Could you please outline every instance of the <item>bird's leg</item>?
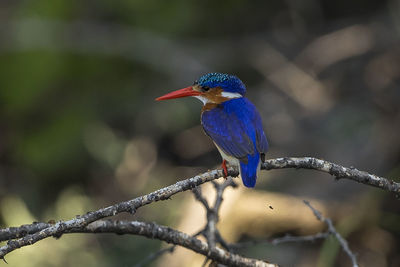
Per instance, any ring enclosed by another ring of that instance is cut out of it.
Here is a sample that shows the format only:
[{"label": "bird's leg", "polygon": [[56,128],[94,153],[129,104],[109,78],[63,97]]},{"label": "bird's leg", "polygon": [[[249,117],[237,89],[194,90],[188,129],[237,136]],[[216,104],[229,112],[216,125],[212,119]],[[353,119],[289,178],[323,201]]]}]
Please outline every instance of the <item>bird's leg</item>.
[{"label": "bird's leg", "polygon": [[228,175],[227,167],[226,164],[226,160],[224,159],[221,165],[221,166],[223,170],[225,180],[226,179]]}]

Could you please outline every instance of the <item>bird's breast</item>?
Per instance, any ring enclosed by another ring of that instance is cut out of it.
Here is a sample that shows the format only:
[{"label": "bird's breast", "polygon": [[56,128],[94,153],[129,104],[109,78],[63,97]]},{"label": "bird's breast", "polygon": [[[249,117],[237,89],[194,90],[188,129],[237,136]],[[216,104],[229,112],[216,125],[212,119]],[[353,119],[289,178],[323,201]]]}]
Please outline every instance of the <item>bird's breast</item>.
[{"label": "bird's breast", "polygon": [[237,168],[240,164],[240,160],[226,153],[214,142],[214,143],[218,150],[221,155],[221,157],[229,163],[229,165],[233,166],[237,166]]}]

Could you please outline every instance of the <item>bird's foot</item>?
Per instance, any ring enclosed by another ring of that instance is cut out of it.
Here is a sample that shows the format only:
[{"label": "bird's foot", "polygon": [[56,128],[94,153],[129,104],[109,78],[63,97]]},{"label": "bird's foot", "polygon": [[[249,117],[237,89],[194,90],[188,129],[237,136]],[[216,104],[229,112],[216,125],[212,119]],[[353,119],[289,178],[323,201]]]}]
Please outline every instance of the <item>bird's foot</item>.
[{"label": "bird's foot", "polygon": [[221,165],[221,166],[223,170],[223,175],[224,173],[223,177],[226,179],[228,177],[228,173],[226,164],[226,160],[223,160],[222,164]]}]

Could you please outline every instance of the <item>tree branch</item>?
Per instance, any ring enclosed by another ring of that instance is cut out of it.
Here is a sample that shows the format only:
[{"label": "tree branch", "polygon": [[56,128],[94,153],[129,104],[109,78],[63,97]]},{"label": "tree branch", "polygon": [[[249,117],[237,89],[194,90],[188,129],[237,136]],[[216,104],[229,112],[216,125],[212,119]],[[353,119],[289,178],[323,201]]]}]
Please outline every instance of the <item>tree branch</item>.
[{"label": "tree branch", "polygon": [[323,160],[310,157],[294,158],[296,157],[286,157],[284,158],[270,159],[265,161],[262,165],[262,169],[268,170],[275,169],[292,168],[301,169],[299,168],[308,169],[312,169],[328,173],[334,176],[338,179],[344,178],[368,185],[372,186],[377,187],[384,190],[395,193],[400,193],[400,183],[395,182],[391,180],[361,171],[353,167],[346,168],[340,165]]},{"label": "tree branch", "polygon": [[269,244],[276,245],[284,243],[305,242],[314,242],[321,239],[326,239],[332,233],[328,232],[321,232],[323,233],[318,233],[314,235],[299,236],[285,235],[286,236],[265,240],[254,240],[237,243],[231,244],[228,245],[235,251],[242,248],[248,248],[246,247],[262,244]]},{"label": "tree branch", "polygon": [[201,187],[197,187],[192,190],[194,194],[196,199],[203,205],[206,211],[206,215],[207,221],[206,225],[202,231],[201,231],[206,239],[208,243],[209,247],[215,247],[217,240],[222,246],[229,251],[229,247],[225,241],[220,234],[216,226],[219,220],[219,210],[221,206],[223,199],[223,193],[228,186],[237,187],[236,183],[229,176],[224,183],[220,184],[212,180],[216,193],[216,198],[212,207],[208,204],[207,200],[203,197],[201,191]]},{"label": "tree branch", "polygon": [[0,229],[0,242],[18,238],[20,238],[27,235],[28,234],[33,234],[51,226],[53,226],[49,223],[35,222],[31,224],[22,225],[18,227],[12,227],[4,228]]},{"label": "tree branch", "polygon": [[254,259],[246,258],[236,254],[234,254],[217,247],[212,248],[205,242],[179,231],[173,229],[169,227],[159,225],[154,223],[150,223],[135,221],[122,221],[101,220],[92,223],[82,229],[72,229],[66,233],[104,233],[127,234],[140,235],[148,238],[161,240],[166,242],[184,247],[203,255],[217,262],[230,266],[251,266],[276,267],[277,265]]},{"label": "tree branch", "polygon": [[324,223],[328,225],[328,230],[331,234],[335,236],[335,237],[338,241],[343,249],[348,255],[350,258],[352,262],[353,267],[358,267],[358,263],[357,262],[356,257],[352,251],[350,249],[347,242],[336,230],[331,220],[332,219],[326,218],[307,201],[303,199],[303,201],[312,211],[317,219]]},{"label": "tree branch", "polygon": [[[16,240],[12,240],[0,248],[0,258],[2,258],[7,254],[23,246],[31,245],[43,239],[51,236],[58,237],[67,232],[76,229],[84,229],[89,223],[124,212],[128,212],[134,214],[138,208],[157,201],[170,199],[174,195],[180,192],[192,189],[199,185],[216,179],[223,176],[223,171],[220,169],[204,173],[188,179],[180,181],[174,184],[137,198],[94,211],[67,221],[60,221],[54,224],[38,224],[26,225],[19,227],[12,227],[0,230],[0,241],[20,238]],[[269,170],[273,169],[294,168],[301,168],[317,170],[328,173],[338,178],[344,178],[352,180],[368,185],[374,186],[390,192],[400,193],[400,184],[378,176],[352,168],[348,168],[326,161],[314,158],[306,157],[302,158],[283,158],[271,159],[262,164],[262,169]],[[228,168],[228,175],[232,177],[238,176],[238,171],[233,168]]]},{"label": "tree branch", "polygon": [[[136,213],[136,210],[141,207],[157,201],[170,199],[170,197],[180,192],[186,191],[206,182],[219,178],[223,175],[223,170],[213,170],[179,182],[146,195],[138,197],[134,199],[116,204],[108,207],[97,210],[67,221],[60,221],[46,228],[42,228],[37,232],[25,236],[15,241],[10,241],[5,245],[0,248],[0,258],[3,258],[7,254],[23,246],[31,245],[43,239],[51,236],[58,237],[69,230],[83,228],[90,223],[106,217],[110,217],[123,212]],[[13,228],[13,234],[8,235],[12,238],[18,233],[19,237],[29,227],[25,225],[23,230],[19,231]],[[238,172],[230,167],[228,174],[233,176],[237,176]],[[2,232],[8,232],[4,228]],[[4,233],[3,237],[7,235]]]}]

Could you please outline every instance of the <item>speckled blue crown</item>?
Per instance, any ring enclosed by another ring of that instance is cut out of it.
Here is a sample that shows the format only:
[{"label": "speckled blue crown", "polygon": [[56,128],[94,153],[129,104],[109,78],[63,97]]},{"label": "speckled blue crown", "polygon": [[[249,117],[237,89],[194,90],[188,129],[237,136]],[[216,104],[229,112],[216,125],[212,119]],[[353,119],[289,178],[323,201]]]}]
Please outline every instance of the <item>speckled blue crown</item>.
[{"label": "speckled blue crown", "polygon": [[217,87],[221,87],[225,92],[239,93],[244,96],[246,91],[246,89],[244,84],[240,79],[233,75],[226,74],[220,73],[209,73],[200,77],[197,82],[200,86],[206,86],[212,88]]}]

